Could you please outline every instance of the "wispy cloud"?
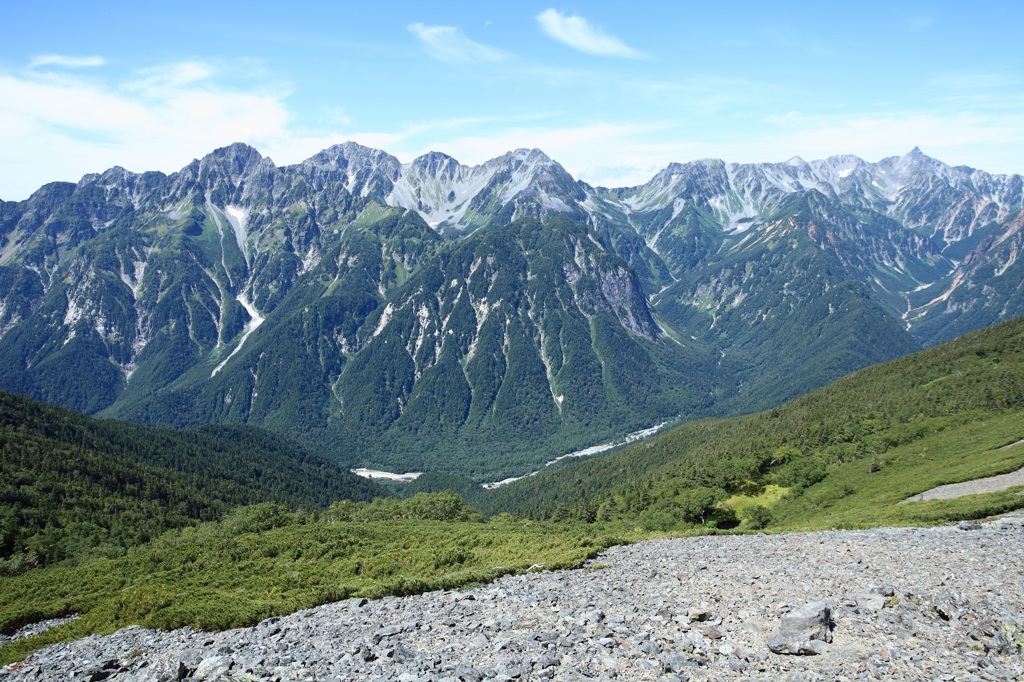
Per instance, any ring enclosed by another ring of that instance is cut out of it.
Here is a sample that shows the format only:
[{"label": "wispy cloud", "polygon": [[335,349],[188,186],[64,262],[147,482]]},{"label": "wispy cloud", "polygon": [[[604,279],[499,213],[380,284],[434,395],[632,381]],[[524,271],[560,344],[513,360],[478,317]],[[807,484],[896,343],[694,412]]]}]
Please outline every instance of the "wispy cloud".
[{"label": "wispy cloud", "polygon": [[19,161],[0,165],[0,196],[6,200],[23,198],[43,184],[55,180],[75,181],[86,173],[121,165],[133,170],[176,171],[194,158],[233,141],[250,142],[261,149],[283,139],[300,146],[303,137],[292,130],[290,115],[284,104],[288,91],[256,88],[245,90],[224,85],[216,66],[188,61],[140,71],[125,81],[86,79],[67,73],[0,73],[0,145],[6,159]]},{"label": "wispy cloud", "polygon": [[148,93],[158,96],[173,90],[201,84],[205,81],[209,85],[209,79],[215,74],[215,67],[205,63],[188,61],[190,62],[179,62],[142,69],[136,72],[135,77],[121,85],[122,90],[143,93]]},{"label": "wispy cloud", "polygon": [[105,59],[99,56],[75,57],[56,54],[39,55],[32,59],[29,65],[30,69],[42,66],[53,66],[69,68],[81,68],[98,67],[105,64]]},{"label": "wispy cloud", "polygon": [[509,55],[503,50],[476,42],[465,36],[459,28],[451,26],[429,26],[418,22],[407,26],[408,30],[421,42],[430,57],[441,62],[456,63],[494,62],[506,60]]},{"label": "wispy cloud", "polygon": [[584,17],[572,15],[564,15],[554,9],[549,8],[539,14],[536,18],[542,29],[547,35],[576,49],[590,54],[638,59],[647,56],[628,46],[618,38],[606,33],[593,25]]}]

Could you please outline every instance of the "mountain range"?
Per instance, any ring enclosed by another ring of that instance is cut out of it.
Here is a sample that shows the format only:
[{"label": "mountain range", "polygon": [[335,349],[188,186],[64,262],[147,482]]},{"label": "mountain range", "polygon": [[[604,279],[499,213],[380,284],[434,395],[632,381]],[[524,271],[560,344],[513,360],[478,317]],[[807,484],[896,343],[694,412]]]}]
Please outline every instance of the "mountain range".
[{"label": "mountain range", "polygon": [[711,159],[671,165],[642,186],[608,189],[580,182],[539,150],[518,150],[473,167],[435,151],[404,164],[385,152],[345,142],[292,166],[279,167],[246,144],[226,146],[170,175],[113,169],[72,183],[51,183],[21,202],[0,202],[0,388],[86,412],[158,426],[187,427],[210,423],[252,423],[294,439],[349,465],[461,473],[485,481],[523,473],[560,454],[669,419],[744,412],[772,406],[853,371],[1024,313],[1022,178],[945,165],[917,150],[872,164],[852,156],[768,164],[733,164]]}]

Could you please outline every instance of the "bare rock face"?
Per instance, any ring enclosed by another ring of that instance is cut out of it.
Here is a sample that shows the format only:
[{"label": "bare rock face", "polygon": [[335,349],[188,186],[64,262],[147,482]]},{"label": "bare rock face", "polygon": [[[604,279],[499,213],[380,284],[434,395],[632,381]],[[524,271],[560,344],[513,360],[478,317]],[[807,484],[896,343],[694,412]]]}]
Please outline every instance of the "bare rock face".
[{"label": "bare rock face", "polygon": [[831,614],[831,605],[826,601],[815,601],[807,604],[782,618],[779,630],[768,643],[768,648],[773,652],[779,654],[808,655],[818,655],[827,652],[826,644],[832,641],[832,630],[834,626]]}]

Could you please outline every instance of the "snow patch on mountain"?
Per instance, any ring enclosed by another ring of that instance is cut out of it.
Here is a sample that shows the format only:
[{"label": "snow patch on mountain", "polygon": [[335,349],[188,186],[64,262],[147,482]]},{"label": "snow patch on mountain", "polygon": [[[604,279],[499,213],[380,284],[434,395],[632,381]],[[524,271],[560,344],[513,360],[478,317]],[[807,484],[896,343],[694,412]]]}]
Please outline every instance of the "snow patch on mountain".
[{"label": "snow patch on mountain", "polygon": [[247,211],[242,207],[227,205],[224,210],[225,214],[229,221],[233,229],[236,241],[239,248],[248,262],[249,258],[246,223],[247,219]]},{"label": "snow patch on mountain", "polygon": [[249,337],[265,320],[259,313],[244,293],[238,296],[236,300],[240,303],[250,316],[250,320],[247,324],[238,344],[222,362],[214,368],[211,374],[211,378],[217,375],[221,370],[242,348]]}]

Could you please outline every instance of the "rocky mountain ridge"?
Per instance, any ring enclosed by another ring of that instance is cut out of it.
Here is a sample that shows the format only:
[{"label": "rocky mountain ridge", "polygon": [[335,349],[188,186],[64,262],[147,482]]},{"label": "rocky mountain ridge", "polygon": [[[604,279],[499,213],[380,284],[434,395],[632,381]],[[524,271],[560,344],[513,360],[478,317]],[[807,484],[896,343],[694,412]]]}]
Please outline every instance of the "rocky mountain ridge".
[{"label": "rocky mountain ridge", "polygon": [[670,418],[765,407],[865,366],[1024,312],[1020,265],[1023,188],[1021,178],[944,165],[916,150],[872,164],[850,156],[775,164],[733,164],[710,160],[671,165],[642,186],[607,190],[576,180],[540,150],[517,150],[473,167],[435,151],[404,164],[385,152],[345,142],[297,164],[280,168],[246,144],[226,146],[170,175],[117,169],[43,187],[25,202],[0,202],[0,387],[86,411],[174,427],[229,420],[261,424],[356,464],[455,470],[488,476],[520,473],[549,457]]}]

